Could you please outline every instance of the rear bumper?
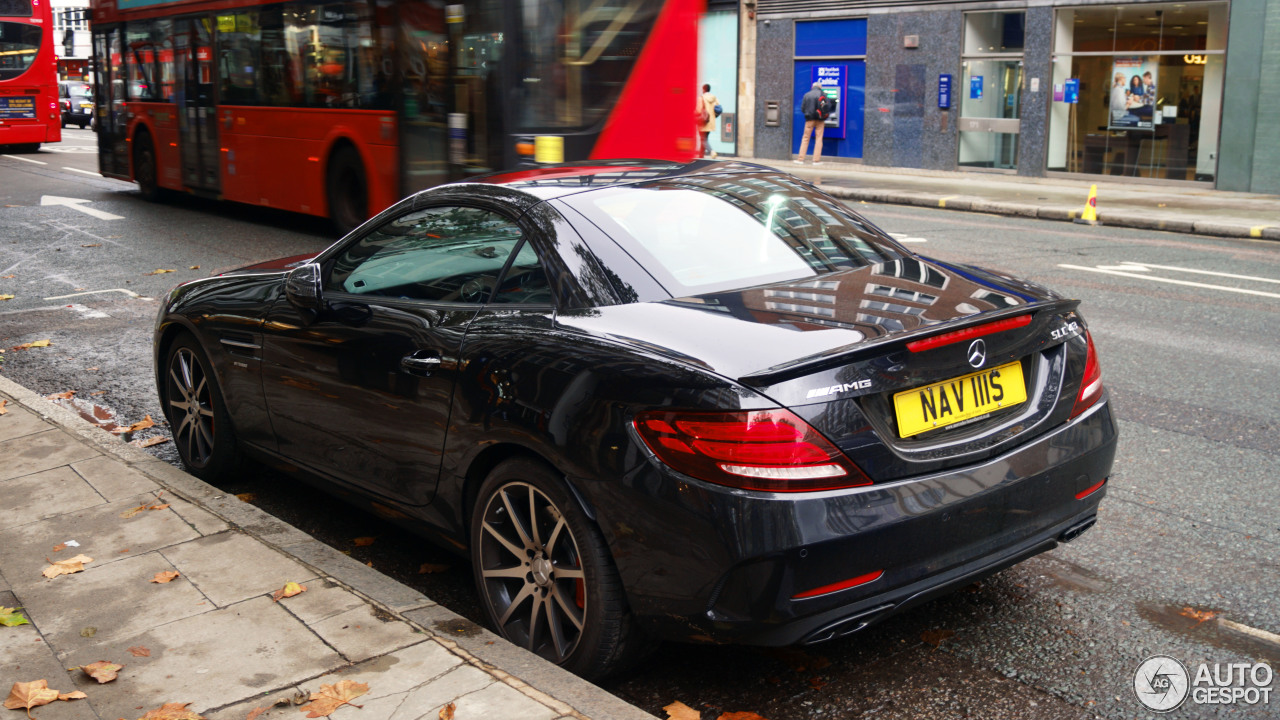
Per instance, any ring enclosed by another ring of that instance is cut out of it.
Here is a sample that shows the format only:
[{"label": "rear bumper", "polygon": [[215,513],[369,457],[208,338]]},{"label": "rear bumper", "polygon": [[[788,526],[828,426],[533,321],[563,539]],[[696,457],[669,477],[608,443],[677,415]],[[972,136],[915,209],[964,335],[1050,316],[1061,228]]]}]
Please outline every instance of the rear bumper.
[{"label": "rear bumper", "polygon": [[0,124],[0,145],[10,145],[51,142],[60,141],[60,135],[56,138],[48,138],[50,132],[46,130],[46,126],[41,124]]},{"label": "rear bumper", "polygon": [[[737,491],[692,480],[651,462],[628,477],[619,497],[593,497],[635,614],[650,630],[672,639],[769,645],[819,642],[844,635],[1072,539],[1092,523],[1106,486],[1082,494],[1108,478],[1113,461],[1118,431],[1105,400],[1078,419],[1005,454],[982,463],[914,479],[842,491],[788,495]],[[877,571],[883,574],[865,584],[801,599],[797,596]],[[633,508],[626,518],[610,519],[610,508]],[[635,527],[640,517],[658,519]]]}]

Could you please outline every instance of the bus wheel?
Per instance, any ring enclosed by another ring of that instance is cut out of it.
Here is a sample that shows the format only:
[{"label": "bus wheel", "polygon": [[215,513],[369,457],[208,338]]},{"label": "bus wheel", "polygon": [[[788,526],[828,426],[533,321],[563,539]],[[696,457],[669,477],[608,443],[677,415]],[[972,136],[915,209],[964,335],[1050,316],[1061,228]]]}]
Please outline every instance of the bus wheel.
[{"label": "bus wheel", "polygon": [[359,155],[353,147],[345,145],[334,152],[329,163],[327,175],[327,195],[330,222],[340,235],[344,235],[362,223],[368,217],[368,189],[363,166]]},{"label": "bus wheel", "polygon": [[144,199],[154,202],[159,200],[161,195],[157,180],[156,157],[154,144],[149,133],[141,132],[135,136],[133,144],[133,175],[139,186],[140,193]]}]

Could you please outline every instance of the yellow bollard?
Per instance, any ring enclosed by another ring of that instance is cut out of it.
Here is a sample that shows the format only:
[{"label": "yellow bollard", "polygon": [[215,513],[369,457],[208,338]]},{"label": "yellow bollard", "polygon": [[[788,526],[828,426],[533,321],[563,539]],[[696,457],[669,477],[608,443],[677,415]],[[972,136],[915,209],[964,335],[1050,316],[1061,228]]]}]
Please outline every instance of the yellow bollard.
[{"label": "yellow bollard", "polygon": [[1095,225],[1099,222],[1096,215],[1097,199],[1097,187],[1094,183],[1090,189],[1087,201],[1080,217],[1074,218],[1074,222],[1082,224]]}]

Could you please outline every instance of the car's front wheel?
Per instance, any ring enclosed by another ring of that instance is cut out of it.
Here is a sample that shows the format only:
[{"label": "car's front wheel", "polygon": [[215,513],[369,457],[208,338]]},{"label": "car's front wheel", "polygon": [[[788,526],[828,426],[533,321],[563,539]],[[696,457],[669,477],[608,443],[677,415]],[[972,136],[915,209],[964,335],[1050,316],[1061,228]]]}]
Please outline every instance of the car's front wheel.
[{"label": "car's front wheel", "polygon": [[183,333],[171,346],[165,364],[165,410],[175,445],[183,462],[191,473],[205,480],[214,480],[229,473],[239,463],[239,451],[219,385],[206,355],[193,335]]},{"label": "car's front wheel", "polygon": [[620,669],[635,656],[643,642],[628,609],[618,574],[599,530],[570,493],[562,477],[542,463],[527,457],[502,462],[490,473],[480,489],[472,515],[471,540],[473,568],[482,602],[492,626],[508,640],[587,679],[595,679]]}]

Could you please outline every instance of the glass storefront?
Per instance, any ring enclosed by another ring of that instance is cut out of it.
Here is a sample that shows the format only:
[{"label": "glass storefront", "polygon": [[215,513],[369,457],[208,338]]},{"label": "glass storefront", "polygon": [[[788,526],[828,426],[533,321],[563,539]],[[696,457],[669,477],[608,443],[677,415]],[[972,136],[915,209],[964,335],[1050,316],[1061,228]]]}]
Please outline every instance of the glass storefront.
[{"label": "glass storefront", "polygon": [[1228,17],[1227,2],[1204,2],[1081,7],[1056,11],[1047,169],[1053,171],[1190,181],[1213,181],[1216,171]]},{"label": "glass storefront", "polygon": [[1017,156],[1020,125],[1020,93],[1023,81],[1024,12],[977,12],[966,14],[962,65],[963,71],[962,82],[957,91],[960,95],[959,148],[958,164],[963,167],[1012,169],[1017,168]]}]

